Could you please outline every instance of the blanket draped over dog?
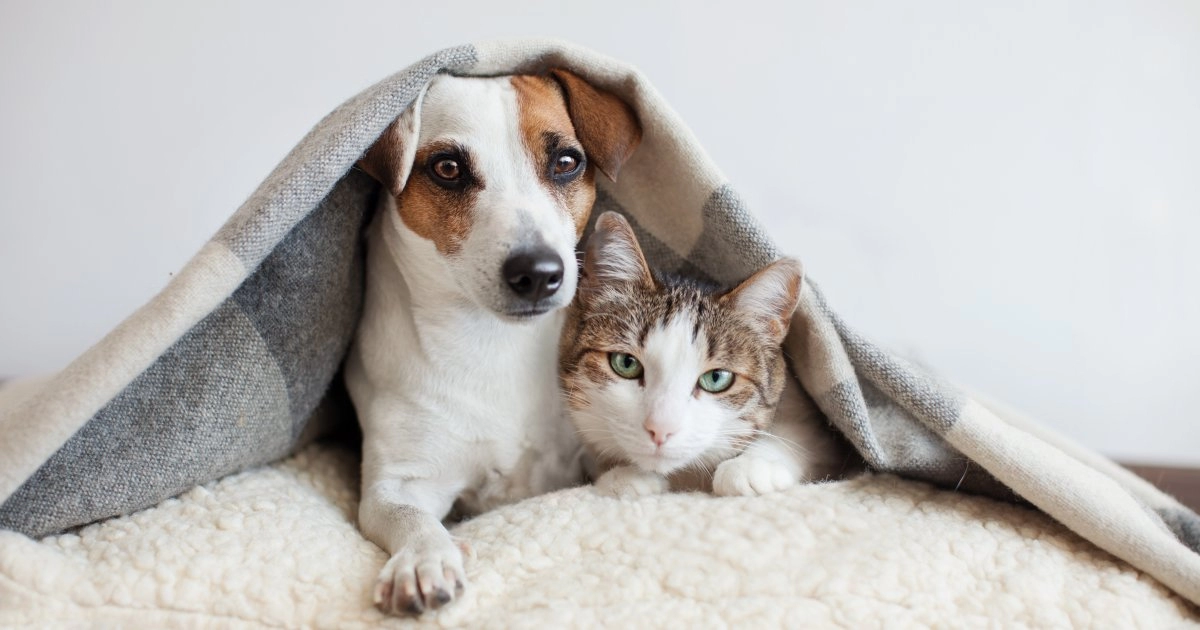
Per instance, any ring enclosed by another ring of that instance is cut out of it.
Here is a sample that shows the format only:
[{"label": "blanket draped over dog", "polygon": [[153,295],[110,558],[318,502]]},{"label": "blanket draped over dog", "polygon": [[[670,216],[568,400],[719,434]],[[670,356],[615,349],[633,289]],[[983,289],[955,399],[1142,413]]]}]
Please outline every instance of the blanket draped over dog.
[{"label": "blanket draped over dog", "polygon": [[[526,40],[464,46],[440,51],[351,98],[317,125],[163,291],[60,373],[3,398],[0,414],[0,526],[37,537],[146,507],[223,475],[279,459],[353,415],[336,382],[360,312],[364,271],[362,234],[379,193],[377,183],[353,167],[356,161],[438,72],[485,76],[565,67],[627,100],[637,111],[644,129],[643,141],[614,183],[598,177],[595,214],[614,209],[629,218],[652,265],[732,285],[777,256],[775,247],[681,120],[637,69],[563,42]],[[1139,568],[1194,603],[1200,603],[1200,517],[1120,467],[1006,411],[947,384],[871,343],[839,318],[813,282],[807,280],[786,347],[798,380],[871,468],[974,493],[1026,500],[1092,543]]]}]

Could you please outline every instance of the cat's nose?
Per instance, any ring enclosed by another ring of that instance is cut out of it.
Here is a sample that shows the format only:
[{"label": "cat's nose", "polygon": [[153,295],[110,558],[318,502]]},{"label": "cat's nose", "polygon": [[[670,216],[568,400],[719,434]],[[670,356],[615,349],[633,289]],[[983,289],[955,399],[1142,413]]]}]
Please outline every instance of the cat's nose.
[{"label": "cat's nose", "polygon": [[656,446],[661,447],[674,433],[667,429],[651,422],[648,422],[643,425],[646,431]]}]

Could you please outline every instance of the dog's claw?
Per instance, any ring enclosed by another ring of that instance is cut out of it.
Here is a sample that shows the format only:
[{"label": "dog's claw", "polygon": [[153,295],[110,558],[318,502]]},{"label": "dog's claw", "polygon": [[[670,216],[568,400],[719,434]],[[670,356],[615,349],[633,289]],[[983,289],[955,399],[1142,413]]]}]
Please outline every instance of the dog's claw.
[{"label": "dog's claw", "polygon": [[447,605],[465,590],[465,581],[462,566],[462,555],[458,547],[447,538],[440,540],[428,540],[423,544],[416,544],[405,548],[389,559],[380,572],[375,589],[375,604],[382,613],[394,615],[420,615]]},{"label": "dog's claw", "polygon": [[390,601],[394,584],[391,581],[381,580],[377,582],[377,583],[373,593],[373,603],[377,606],[382,607],[383,602]]}]

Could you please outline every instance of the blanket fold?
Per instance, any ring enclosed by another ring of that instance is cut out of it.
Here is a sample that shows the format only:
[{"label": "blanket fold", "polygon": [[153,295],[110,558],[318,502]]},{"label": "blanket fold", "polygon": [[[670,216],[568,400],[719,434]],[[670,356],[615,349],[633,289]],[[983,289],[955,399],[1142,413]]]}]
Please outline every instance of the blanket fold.
[{"label": "blanket fold", "polygon": [[[731,285],[777,257],[777,249],[685,125],[641,73],[629,66],[564,42],[521,40],[467,45],[440,51],[356,95],[320,121],[164,290],[73,363],[29,393],[0,400],[0,526],[37,537],[145,507],[226,474],[280,459],[330,427],[329,417],[351,423],[352,413],[341,399],[327,397],[360,315],[363,274],[363,228],[369,220],[378,186],[353,164],[437,72],[484,76],[565,67],[631,103],[643,123],[643,144],[622,169],[619,183],[599,180],[594,216],[611,209],[628,217],[653,265]],[[1193,603],[1200,603],[1200,516],[1107,461],[989,402],[957,389],[871,343],[839,318],[813,282],[806,283],[786,347],[795,374],[828,418],[876,471],[894,473],[951,488],[1029,502],[1094,544],[1146,572]]]}]

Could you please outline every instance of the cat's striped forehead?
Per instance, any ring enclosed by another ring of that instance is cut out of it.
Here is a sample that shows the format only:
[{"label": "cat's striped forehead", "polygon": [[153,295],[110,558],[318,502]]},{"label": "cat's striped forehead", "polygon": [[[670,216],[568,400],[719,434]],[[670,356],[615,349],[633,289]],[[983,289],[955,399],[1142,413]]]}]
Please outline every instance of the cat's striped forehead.
[{"label": "cat's striped forehead", "polygon": [[705,297],[698,287],[678,287],[665,292],[644,294],[639,298],[626,303],[627,311],[626,316],[616,318],[614,332],[622,338],[625,343],[638,348],[644,347],[652,330],[672,329],[676,334],[685,335],[694,343],[698,343],[708,336],[704,334],[714,318],[713,308],[707,305]]}]

